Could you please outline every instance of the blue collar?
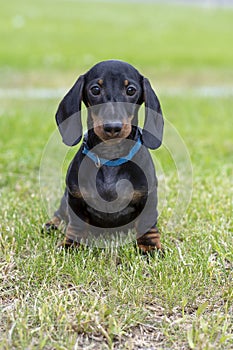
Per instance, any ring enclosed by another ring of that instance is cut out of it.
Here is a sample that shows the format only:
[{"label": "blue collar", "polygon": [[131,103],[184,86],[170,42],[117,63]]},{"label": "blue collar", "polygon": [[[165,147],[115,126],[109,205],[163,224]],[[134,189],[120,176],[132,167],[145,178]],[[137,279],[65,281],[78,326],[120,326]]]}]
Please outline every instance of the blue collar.
[{"label": "blue collar", "polygon": [[142,142],[141,143],[140,133],[136,142],[127,155],[123,157],[119,158],[115,160],[110,160],[102,158],[100,158],[94,153],[90,151],[85,141],[84,142],[84,147],[82,151],[83,154],[87,155],[90,159],[94,161],[95,164],[98,168],[103,165],[108,166],[115,167],[123,164],[131,160],[136,154],[139,150],[141,146]]}]

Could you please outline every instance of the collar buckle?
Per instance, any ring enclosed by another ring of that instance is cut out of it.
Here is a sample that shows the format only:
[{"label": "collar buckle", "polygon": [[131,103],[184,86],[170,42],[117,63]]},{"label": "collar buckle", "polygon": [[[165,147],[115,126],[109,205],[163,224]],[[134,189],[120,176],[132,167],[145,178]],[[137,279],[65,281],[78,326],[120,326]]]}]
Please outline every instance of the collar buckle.
[{"label": "collar buckle", "polygon": [[[101,162],[99,157],[97,156],[99,155],[94,155],[96,156],[96,160],[95,165],[98,169],[101,167]],[[88,154],[87,153],[87,155],[88,155]]]}]

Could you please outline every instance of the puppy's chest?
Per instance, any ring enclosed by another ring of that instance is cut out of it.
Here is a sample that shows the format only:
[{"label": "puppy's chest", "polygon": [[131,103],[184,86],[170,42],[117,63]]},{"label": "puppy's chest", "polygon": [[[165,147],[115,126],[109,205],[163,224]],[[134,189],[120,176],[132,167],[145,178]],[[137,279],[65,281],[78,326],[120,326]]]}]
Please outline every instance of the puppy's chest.
[{"label": "puppy's chest", "polygon": [[96,202],[98,204],[103,201],[110,202],[116,202],[120,205],[137,202],[146,195],[147,191],[147,184],[146,179],[131,168],[127,169],[120,167],[112,167],[102,166],[97,172],[93,172],[89,171],[83,176],[79,178],[78,189],[79,194],[74,197],[80,197],[80,196],[86,200],[90,200]]}]

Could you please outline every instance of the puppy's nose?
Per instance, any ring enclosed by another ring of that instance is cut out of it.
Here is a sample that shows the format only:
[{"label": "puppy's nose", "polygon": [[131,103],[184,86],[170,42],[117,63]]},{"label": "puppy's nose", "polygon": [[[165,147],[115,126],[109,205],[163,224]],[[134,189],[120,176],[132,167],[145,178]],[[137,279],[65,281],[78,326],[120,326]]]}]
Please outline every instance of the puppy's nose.
[{"label": "puppy's nose", "polygon": [[105,125],[103,127],[105,132],[108,136],[117,136],[120,132],[122,128],[122,123],[120,122],[114,122],[112,123],[103,124]]}]

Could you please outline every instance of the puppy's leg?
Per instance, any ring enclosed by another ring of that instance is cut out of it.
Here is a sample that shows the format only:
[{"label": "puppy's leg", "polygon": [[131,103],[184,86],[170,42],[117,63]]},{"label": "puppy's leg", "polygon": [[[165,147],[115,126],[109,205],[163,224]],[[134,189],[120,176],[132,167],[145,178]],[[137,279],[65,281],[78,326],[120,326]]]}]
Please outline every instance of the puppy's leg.
[{"label": "puppy's leg", "polygon": [[145,253],[157,250],[162,252],[162,246],[160,240],[160,234],[156,225],[157,221],[158,214],[157,209],[157,188],[155,188],[153,192],[150,193],[147,199],[147,202],[142,215],[140,215],[138,220],[136,223],[137,238],[137,242],[138,246],[143,253]]},{"label": "puppy's leg", "polygon": [[57,211],[56,211],[51,219],[43,225],[43,229],[42,230],[48,233],[50,233],[53,231],[58,230],[59,226],[63,220],[67,225],[68,221],[67,204],[67,192],[66,190],[61,200],[60,205]]}]

